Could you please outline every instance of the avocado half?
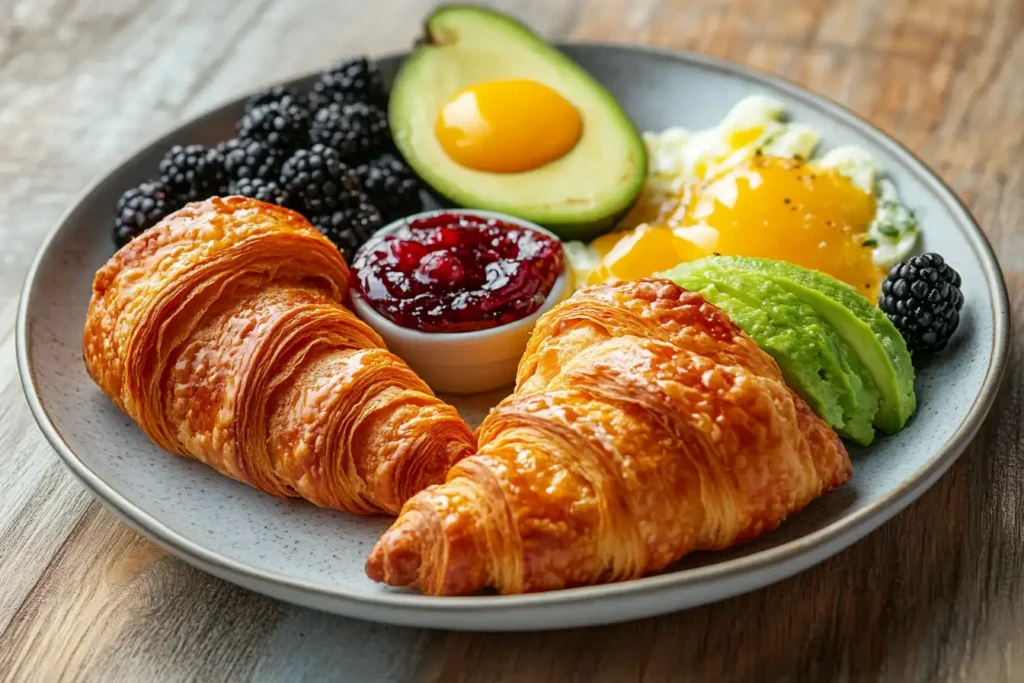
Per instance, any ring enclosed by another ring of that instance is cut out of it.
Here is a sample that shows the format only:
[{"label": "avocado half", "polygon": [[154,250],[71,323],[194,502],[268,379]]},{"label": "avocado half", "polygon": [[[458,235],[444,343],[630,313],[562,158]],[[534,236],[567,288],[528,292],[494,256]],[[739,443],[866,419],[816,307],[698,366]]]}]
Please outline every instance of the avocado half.
[{"label": "avocado half", "polygon": [[[425,20],[425,36],[415,52],[403,63],[391,88],[388,117],[397,148],[417,174],[437,192],[458,206],[502,212],[544,225],[566,240],[589,240],[611,229],[634,203],[645,181],[648,155],[640,133],[610,93],[584,69],[515,20],[489,9],[465,5],[449,5],[438,8]],[[537,169],[516,173],[489,173],[460,166],[446,154],[435,135],[435,121],[442,108],[458,91],[482,81],[531,78],[553,88],[577,108],[583,120],[583,131],[577,145],[564,156]]]},{"label": "avocado half", "polygon": [[[778,360],[781,368],[788,368],[787,381],[834,429],[863,444],[872,440],[865,427],[868,421],[889,435],[901,429],[916,409],[913,365],[904,341],[887,317],[852,287],[825,274],[782,261],[743,257],[722,256],[686,263],[662,275],[700,293],[718,305],[716,290],[724,288],[731,294],[741,296],[746,307],[761,309],[777,326],[791,326],[799,341],[788,348],[772,348],[764,327],[752,325],[750,316],[742,311],[733,320]],[[824,330],[834,360],[843,373],[837,373],[827,354],[812,360],[811,349],[821,345],[819,330]],[[834,420],[835,413],[822,409],[835,394],[844,411],[841,420]],[[827,381],[831,389],[822,392],[818,379]],[[732,316],[729,301],[722,301],[722,309]],[[792,307],[795,300],[801,305],[799,310]],[[781,360],[777,354],[781,351],[786,357]]]}]

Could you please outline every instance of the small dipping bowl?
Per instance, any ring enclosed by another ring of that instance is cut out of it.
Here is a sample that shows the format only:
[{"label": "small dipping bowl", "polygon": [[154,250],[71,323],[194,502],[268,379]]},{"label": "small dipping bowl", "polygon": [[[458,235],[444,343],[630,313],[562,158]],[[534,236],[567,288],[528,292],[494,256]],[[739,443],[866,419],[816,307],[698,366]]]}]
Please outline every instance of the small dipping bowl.
[{"label": "small dipping bowl", "polygon": [[[492,328],[461,332],[427,332],[399,326],[372,307],[354,287],[351,292],[355,313],[383,338],[389,350],[400,357],[437,393],[471,394],[488,391],[512,384],[515,379],[518,365],[537,319],[569,295],[571,278],[568,260],[563,253],[563,268],[541,306],[525,318]],[[368,241],[368,245],[400,230],[410,223],[440,215],[467,216],[497,221],[533,230],[558,240],[557,235],[542,227],[509,215],[495,212],[460,209],[421,212],[398,220],[382,228]]]}]

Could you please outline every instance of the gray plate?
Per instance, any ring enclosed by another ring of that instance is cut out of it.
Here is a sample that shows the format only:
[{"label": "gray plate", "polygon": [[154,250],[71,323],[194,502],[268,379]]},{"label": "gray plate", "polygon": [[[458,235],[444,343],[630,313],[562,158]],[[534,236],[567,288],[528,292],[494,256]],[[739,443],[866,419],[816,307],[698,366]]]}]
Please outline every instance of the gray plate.
[{"label": "gray plate", "polygon": [[[762,92],[783,101],[794,118],[820,130],[825,147],[852,142],[865,148],[891,173],[908,205],[921,211],[927,248],[945,254],[963,276],[966,301],[962,325],[947,352],[918,366],[919,411],[904,431],[867,449],[853,449],[854,473],[851,483],[819,500],[775,531],[743,546],[719,553],[695,553],[661,575],[615,584],[528,595],[433,598],[377,586],[363,575],[363,559],[390,520],[367,519],[265,496],[193,462],[163,453],[105,399],[87,376],[82,360],[81,337],[93,274],[112,255],[108,233],[112,209],[121,191],[152,175],[163,151],[174,142],[213,143],[230,135],[242,104],[236,101],[197,118],[143,148],[84,193],[47,239],[28,275],[19,310],[17,333],[19,366],[29,404],[44,433],[66,465],[94,494],[137,529],[181,558],[227,580],[290,602],[367,619],[418,626],[484,630],[538,629],[606,623],[663,613],[709,602],[770,584],[814,565],[869,533],[921,495],[952,463],[978,429],[993,400],[1007,360],[1009,319],[1007,294],[1000,270],[984,235],[952,192],[925,166],[893,140],[835,104],[785,82],[704,57],[656,50],[577,44],[564,49],[610,88],[642,129],[656,130],[675,125],[712,126],[743,96]],[[398,60],[384,62],[390,74]]]}]

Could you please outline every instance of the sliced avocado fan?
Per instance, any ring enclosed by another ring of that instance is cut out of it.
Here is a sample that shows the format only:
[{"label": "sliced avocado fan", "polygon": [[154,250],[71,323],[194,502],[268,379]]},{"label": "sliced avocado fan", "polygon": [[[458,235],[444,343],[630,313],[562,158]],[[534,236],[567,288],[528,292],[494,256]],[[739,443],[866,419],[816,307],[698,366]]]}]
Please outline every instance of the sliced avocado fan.
[{"label": "sliced avocado fan", "polygon": [[864,445],[870,444],[874,437],[872,421],[878,407],[878,396],[870,377],[848,345],[814,310],[777,283],[756,273],[718,267],[717,260],[705,260],[673,269],[671,276],[677,283],[702,295],[721,309],[777,361],[787,383],[838,433]]},{"label": "sliced avocado fan", "polygon": [[916,396],[914,390],[914,369],[905,341],[885,314],[851,286],[822,273],[785,262],[745,257],[724,257],[733,261],[736,266],[759,272],[784,286],[811,306],[847,340],[868,370],[880,395],[880,407],[873,423],[889,435],[899,431],[916,409]]},{"label": "sliced avocado fan", "polygon": [[[682,265],[662,275],[677,282],[688,277],[692,285],[700,284],[692,278],[695,273],[715,274],[740,272],[755,275],[771,281],[795,297],[812,310],[825,326],[832,328],[835,339],[844,342],[836,347],[838,363],[847,367],[846,377],[858,403],[873,400],[865,391],[865,386],[876,392],[878,407],[872,423],[886,433],[893,433],[902,428],[916,408],[913,366],[904,341],[887,317],[853,288],[822,273],[785,262],[747,257],[723,257],[711,257]],[[863,430],[858,426],[856,430],[862,437],[854,435],[849,424],[844,423],[841,431],[863,444]],[[858,405],[855,415],[862,416],[869,406]],[[777,323],[783,323],[787,318],[777,314]],[[855,389],[858,377],[863,387],[859,390]],[[746,331],[741,320],[734,320]],[[826,415],[819,412],[820,416],[829,421]],[[760,345],[761,340],[751,334]],[[773,305],[766,302],[762,307]]]}]

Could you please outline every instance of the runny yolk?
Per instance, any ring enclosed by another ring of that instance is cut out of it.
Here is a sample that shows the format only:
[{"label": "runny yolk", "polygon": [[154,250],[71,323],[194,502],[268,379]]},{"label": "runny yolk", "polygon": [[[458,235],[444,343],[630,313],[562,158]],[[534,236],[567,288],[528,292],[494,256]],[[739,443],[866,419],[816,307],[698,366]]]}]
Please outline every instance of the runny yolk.
[{"label": "runny yolk", "polygon": [[670,269],[680,263],[695,260],[708,254],[692,242],[679,238],[671,228],[646,224],[641,224],[632,231],[611,233],[596,238],[590,245],[602,255],[601,267],[591,275],[587,284],[595,284],[609,280],[634,280]]},{"label": "runny yolk", "polygon": [[482,82],[458,92],[441,110],[435,124],[435,134],[445,152],[458,164],[475,170],[498,173],[518,173],[538,168],[567,154],[579,141],[582,131],[582,119],[577,109],[558,92],[537,81],[521,79]]},{"label": "runny yolk", "polygon": [[788,261],[829,274],[852,285],[870,299],[876,300],[882,273],[873,263],[871,245],[865,245],[868,227],[876,212],[874,198],[834,171],[818,169],[790,158],[758,156],[718,177],[710,179],[683,198],[674,213],[657,208],[633,209],[638,217],[645,211],[651,224],[644,223],[631,230],[611,233],[595,239],[590,245],[601,255],[601,265],[590,274],[588,283],[641,278],[711,254],[740,255]]},{"label": "runny yolk", "polygon": [[787,261],[824,272],[850,284],[872,300],[876,298],[881,272],[873,263],[871,246],[865,244],[867,230],[876,210],[874,198],[834,171],[814,168],[798,160],[778,157],[759,156],[699,188],[674,233],[684,237],[692,230],[695,241],[720,254],[753,256]]}]

